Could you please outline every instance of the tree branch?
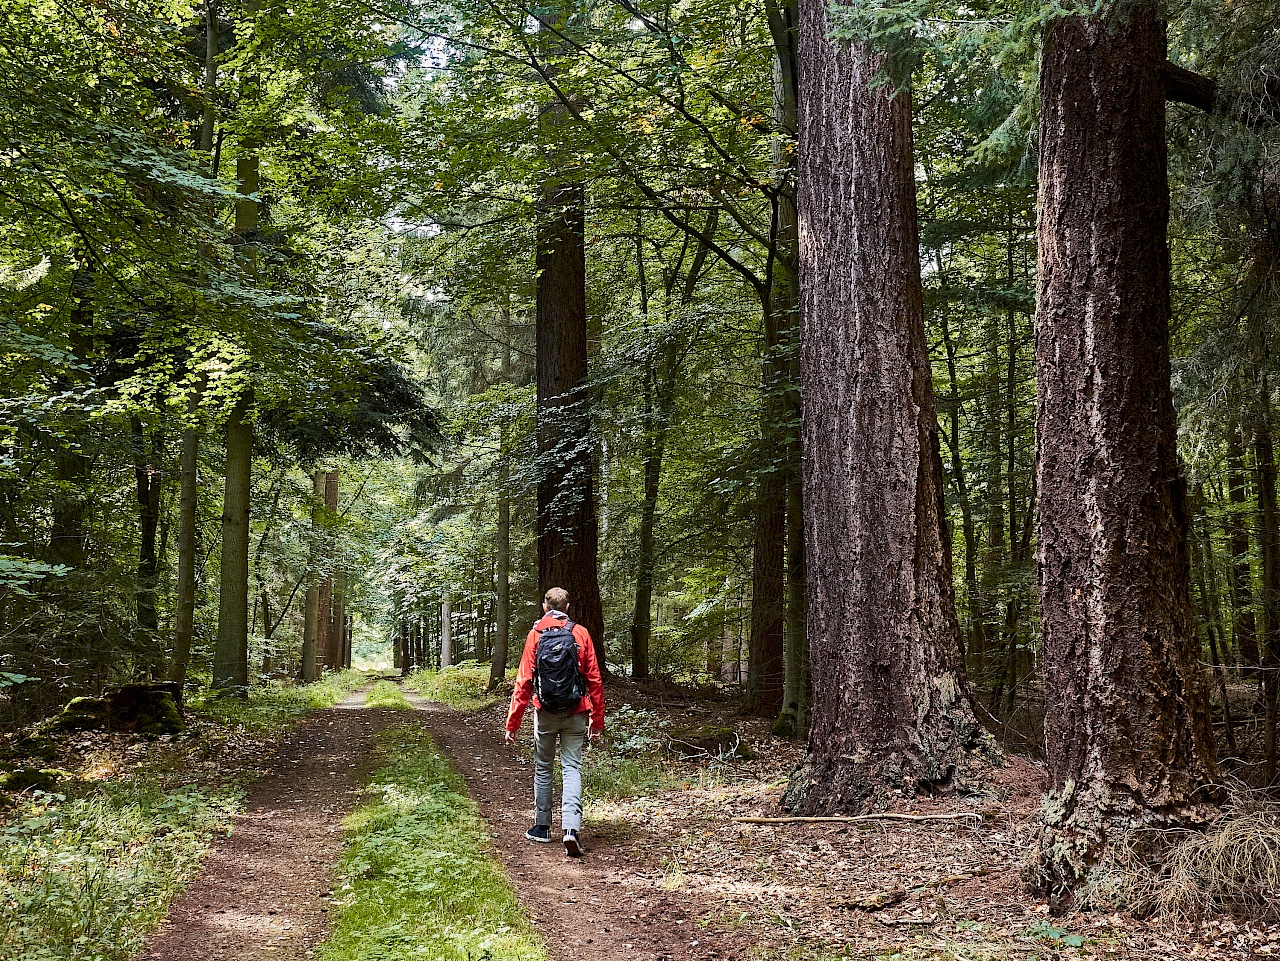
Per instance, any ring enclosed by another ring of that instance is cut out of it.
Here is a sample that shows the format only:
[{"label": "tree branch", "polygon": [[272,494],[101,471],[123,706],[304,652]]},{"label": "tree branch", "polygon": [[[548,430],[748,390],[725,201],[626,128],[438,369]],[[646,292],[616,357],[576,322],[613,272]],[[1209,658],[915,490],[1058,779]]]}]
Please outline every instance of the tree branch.
[{"label": "tree branch", "polygon": [[1212,113],[1219,109],[1216,99],[1216,82],[1208,77],[1166,61],[1162,66],[1161,73],[1167,100],[1195,107],[1207,113]]}]

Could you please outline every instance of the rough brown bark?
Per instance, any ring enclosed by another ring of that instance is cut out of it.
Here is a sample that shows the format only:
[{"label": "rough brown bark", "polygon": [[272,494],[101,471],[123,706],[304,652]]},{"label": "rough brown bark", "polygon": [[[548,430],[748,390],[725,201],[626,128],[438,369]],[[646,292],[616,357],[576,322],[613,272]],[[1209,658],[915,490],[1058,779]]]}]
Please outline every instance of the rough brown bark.
[{"label": "rough brown bark", "polygon": [[838,48],[830,42],[823,0],[802,0],[800,7],[799,187],[804,458],[809,629],[814,699],[807,757],[787,791],[787,807],[808,813],[859,810],[886,800],[894,789],[906,793],[948,791],[964,783],[974,750],[984,743],[966,689],[954,603],[949,545],[944,536],[941,470],[931,372],[924,327],[916,216],[910,92],[874,83],[884,57],[864,47]]},{"label": "rough brown bark", "polygon": [[1064,17],[1049,27],[1041,64],[1039,255],[1039,308],[1036,343],[1039,512],[1038,579],[1043,631],[1048,793],[1038,882],[1058,909],[1070,903],[1075,888],[1104,857],[1109,839],[1135,829],[1193,824],[1204,818],[1215,763],[1206,700],[1195,666],[1195,628],[1189,593],[1187,494],[1178,463],[1169,353],[1170,293],[1164,90],[1165,28],[1154,3],[1135,3],[1097,17]]},{"label": "rough brown bark", "polygon": [[579,184],[549,185],[545,197],[537,247],[536,340],[538,450],[543,476],[538,485],[537,539],[540,595],[553,586],[569,591],[572,618],[590,631],[602,669],[605,663],[603,614],[598,579],[598,526],[594,493],[595,475],[594,451],[590,436],[590,408],[586,386],[588,353],[586,321],[583,189]]}]

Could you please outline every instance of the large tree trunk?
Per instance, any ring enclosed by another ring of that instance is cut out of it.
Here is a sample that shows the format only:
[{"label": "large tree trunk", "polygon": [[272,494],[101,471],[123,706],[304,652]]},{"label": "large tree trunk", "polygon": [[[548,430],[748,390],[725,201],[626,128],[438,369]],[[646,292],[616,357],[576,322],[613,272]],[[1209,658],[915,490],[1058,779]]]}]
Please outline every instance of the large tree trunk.
[{"label": "large tree trunk", "polygon": [[814,701],[806,761],[793,776],[786,799],[789,808],[813,812],[856,810],[902,793],[941,792],[964,785],[973,750],[983,744],[983,732],[973,717],[961,657],[944,510],[936,415],[924,325],[916,218],[910,92],[875,83],[885,59],[866,47],[840,48],[829,40],[824,0],[802,0],[800,7],[799,186],[803,404],[808,610]]},{"label": "large tree trunk", "polygon": [[1155,4],[1143,2],[1100,17],[1061,17],[1049,27],[1041,65],[1039,256],[1039,308],[1036,343],[1039,516],[1038,582],[1042,615],[1048,787],[1039,881],[1057,908],[1070,903],[1075,888],[1103,858],[1110,838],[1130,831],[1200,823],[1215,768],[1206,697],[1196,670],[1196,633],[1189,595],[1187,494],[1178,463],[1169,353],[1170,292],[1164,96],[1165,27]]},{"label": "large tree trunk", "polygon": [[557,586],[569,591],[572,619],[590,631],[602,669],[605,663],[603,614],[597,573],[598,531],[594,491],[595,469],[587,389],[587,352],[583,188],[578,184],[548,185],[541,217],[537,252],[536,337],[538,449],[542,475],[538,485],[537,539],[540,593]]},{"label": "large tree trunk", "polygon": [[253,433],[248,418],[250,400],[247,394],[239,399],[228,416],[226,427],[227,456],[223,514],[218,630],[213,667],[213,686],[221,688],[248,686],[248,621],[249,519]]}]

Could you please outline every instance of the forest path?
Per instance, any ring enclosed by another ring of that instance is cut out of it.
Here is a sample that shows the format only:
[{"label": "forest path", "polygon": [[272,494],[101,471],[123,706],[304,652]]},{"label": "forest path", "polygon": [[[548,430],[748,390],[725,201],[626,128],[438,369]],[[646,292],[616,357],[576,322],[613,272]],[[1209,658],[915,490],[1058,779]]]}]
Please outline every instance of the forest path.
[{"label": "forest path", "polygon": [[405,720],[405,711],[365,708],[365,691],[357,692],[332,708],[316,712],[275,743],[269,771],[251,787],[245,811],[235,819],[232,832],[202,862],[200,873],[173,903],[167,920],[151,939],[141,961],[305,961],[327,934],[331,877],[343,846],[342,819],[355,807],[361,787],[374,764],[374,734]]},{"label": "forest path", "polygon": [[[199,873],[172,905],[168,918],[150,940],[141,961],[308,961],[328,934],[332,877],[343,847],[342,819],[353,810],[376,762],[374,735],[407,720],[405,711],[366,708],[362,690],[330,709],[318,711],[275,743],[268,772],[251,787],[245,811],[234,820],[233,831],[206,856]],[[532,759],[528,743],[509,747],[502,742],[503,704],[470,714],[410,695],[415,715],[467,784],[467,790],[491,825],[495,851],[555,961],[741,961],[748,952],[725,936],[698,927],[699,908],[678,891],[662,891],[657,880],[637,883],[637,876],[655,877],[654,868],[635,847],[627,847],[625,826],[583,829],[584,858],[568,859],[559,843],[544,846],[523,839],[532,811]]]},{"label": "forest path", "polygon": [[[502,703],[476,712],[462,712],[409,695],[436,744],[466,782],[468,791],[491,826],[494,850],[555,961],[693,961],[740,961],[748,956],[748,945],[736,944],[728,935],[699,927],[700,908],[685,891],[661,889],[659,879],[637,884],[640,877],[653,878],[655,871],[642,852],[627,843],[626,825],[585,825],[582,834],[584,857],[569,859],[559,841],[560,832],[553,827],[553,844],[536,844],[523,838],[532,820],[533,765],[527,725],[518,747],[504,744],[502,733],[506,712]],[[559,825],[558,783],[552,816]]]}]

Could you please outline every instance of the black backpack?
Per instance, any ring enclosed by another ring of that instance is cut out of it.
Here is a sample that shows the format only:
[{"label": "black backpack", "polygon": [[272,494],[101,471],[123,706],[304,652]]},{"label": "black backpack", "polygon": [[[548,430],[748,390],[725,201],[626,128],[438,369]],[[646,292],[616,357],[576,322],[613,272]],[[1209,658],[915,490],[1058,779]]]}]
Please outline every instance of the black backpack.
[{"label": "black backpack", "polygon": [[569,714],[576,710],[586,691],[585,681],[580,670],[578,645],[573,632],[574,622],[568,621],[544,628],[539,637],[533,673],[534,689],[543,710],[555,714]]}]

